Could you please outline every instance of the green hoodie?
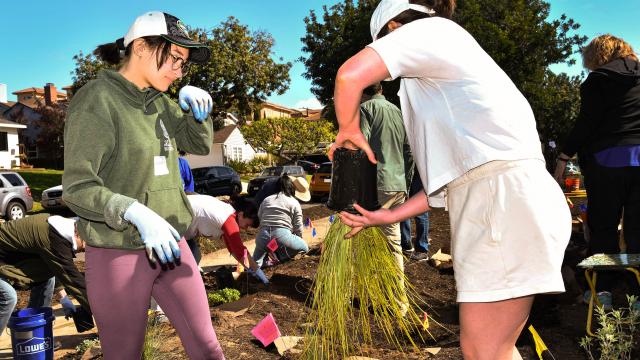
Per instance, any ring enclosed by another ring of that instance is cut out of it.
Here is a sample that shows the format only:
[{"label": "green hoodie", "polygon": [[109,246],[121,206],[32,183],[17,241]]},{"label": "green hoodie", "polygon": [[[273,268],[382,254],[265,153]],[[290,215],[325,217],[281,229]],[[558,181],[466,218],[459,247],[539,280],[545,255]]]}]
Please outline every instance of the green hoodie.
[{"label": "green hoodie", "polygon": [[135,200],[145,205],[165,219],[182,235],[192,221],[192,212],[182,186],[178,164],[177,148],[196,155],[205,155],[209,153],[212,143],[212,122],[208,119],[200,125],[190,113],[186,113],[173,101],[164,94],[152,88],[141,90],[115,71],[103,70],[98,74],[98,78],[84,85],[73,98],[69,107],[64,132],[64,153],[65,167],[63,177],[63,200],[80,218],[78,225],[79,234],[90,246],[121,249],[140,249],[144,247],[137,229],[123,218],[125,211]]}]

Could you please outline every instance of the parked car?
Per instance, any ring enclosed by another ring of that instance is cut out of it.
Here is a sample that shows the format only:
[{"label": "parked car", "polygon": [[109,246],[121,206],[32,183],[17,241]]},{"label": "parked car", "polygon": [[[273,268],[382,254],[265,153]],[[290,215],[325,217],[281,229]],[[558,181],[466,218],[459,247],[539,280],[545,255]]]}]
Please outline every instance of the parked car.
[{"label": "parked car", "polygon": [[330,191],[331,186],[332,172],[332,162],[326,162],[321,164],[319,168],[313,176],[312,176],[310,184],[310,190],[313,201],[318,201],[328,196]]},{"label": "parked car", "polygon": [[41,199],[41,203],[42,207],[48,210],[57,210],[68,209],[68,208],[62,198],[63,189],[62,184],[54,187],[46,189],[42,193]]},{"label": "parked car", "polygon": [[294,165],[298,165],[302,167],[307,173],[308,174],[313,174],[317,171],[320,166],[319,164],[310,161],[302,160],[297,160]]},{"label": "parked car", "polygon": [[242,190],[242,186],[240,177],[232,168],[225,166],[213,166],[209,167],[205,167],[192,169],[192,172],[194,180],[194,189],[197,193],[215,196],[226,195],[234,195],[239,194]]},{"label": "parked car", "polygon": [[248,185],[247,190],[249,196],[255,196],[258,192],[264,183],[269,179],[281,176],[285,171],[288,175],[296,177],[307,176],[304,170],[301,166],[295,165],[287,165],[283,166],[278,166],[265,168],[259,176],[251,180]]},{"label": "parked car", "polygon": [[0,172],[0,215],[4,217],[7,220],[16,220],[25,217],[26,213],[32,209],[33,205],[33,201],[31,191],[29,187],[22,177],[17,172]]}]

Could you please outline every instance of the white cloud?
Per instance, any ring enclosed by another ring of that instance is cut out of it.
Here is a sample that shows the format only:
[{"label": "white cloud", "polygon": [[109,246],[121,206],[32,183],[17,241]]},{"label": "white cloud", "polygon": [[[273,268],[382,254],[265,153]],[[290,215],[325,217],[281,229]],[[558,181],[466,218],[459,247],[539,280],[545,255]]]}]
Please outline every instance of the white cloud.
[{"label": "white cloud", "polygon": [[299,101],[295,104],[294,108],[297,109],[306,109],[304,108],[313,109],[319,109],[323,108],[322,104],[314,97],[312,97],[307,99]]}]

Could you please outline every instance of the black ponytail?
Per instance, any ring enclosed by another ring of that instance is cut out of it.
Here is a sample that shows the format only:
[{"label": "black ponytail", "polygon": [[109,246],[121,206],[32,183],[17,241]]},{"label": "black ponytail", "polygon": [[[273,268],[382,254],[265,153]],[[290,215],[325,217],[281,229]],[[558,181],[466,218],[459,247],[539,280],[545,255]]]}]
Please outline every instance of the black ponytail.
[{"label": "black ponytail", "polygon": [[280,190],[280,192],[284,193],[286,196],[293,197],[295,194],[295,187],[291,179],[286,172],[282,174],[278,180],[278,186]]},{"label": "black ponytail", "polygon": [[93,53],[97,58],[106,63],[112,65],[119,65],[123,60],[125,58],[124,53],[129,52],[130,48],[126,49],[124,47],[124,39],[122,38],[115,42],[103,44],[98,46],[93,52]]},{"label": "black ponytail", "polygon": [[[129,59],[133,45],[133,41],[125,48],[124,43],[124,39],[120,38],[114,42],[100,45],[92,52],[99,59],[107,64],[120,66],[126,63]],[[171,47],[171,43],[160,36],[148,36],[146,37],[142,37],[148,47],[156,52],[158,70],[162,66],[169,56]]]}]

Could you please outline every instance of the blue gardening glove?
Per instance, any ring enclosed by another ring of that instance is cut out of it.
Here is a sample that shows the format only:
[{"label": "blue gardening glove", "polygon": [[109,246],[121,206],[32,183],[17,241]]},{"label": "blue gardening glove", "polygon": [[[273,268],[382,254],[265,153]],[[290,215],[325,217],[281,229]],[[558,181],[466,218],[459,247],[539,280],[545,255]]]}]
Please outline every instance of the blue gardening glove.
[{"label": "blue gardening glove", "polygon": [[76,311],[76,308],[72,301],[70,300],[68,296],[64,296],[64,297],[60,299],[60,304],[62,305],[66,320],[67,319],[68,319],[73,316],[73,315]]},{"label": "blue gardening glove", "polygon": [[249,273],[261,281],[262,281],[263,284],[267,285],[269,284],[269,280],[268,279],[262,270],[259,268],[254,271],[253,270],[249,268],[248,271]]},{"label": "blue gardening glove", "polygon": [[205,91],[199,88],[187,85],[182,88],[179,92],[179,104],[184,111],[188,111],[190,108],[195,119],[201,123],[207,118],[212,109],[213,104],[211,96]]},{"label": "blue gardening glove", "polygon": [[152,210],[138,202],[134,202],[129,206],[124,215],[124,219],[135,225],[140,234],[142,240],[145,245],[149,260],[154,263],[154,252],[162,264],[176,260],[180,258],[180,250],[177,243],[180,237],[177,231],[164,219],[157,214]]}]

